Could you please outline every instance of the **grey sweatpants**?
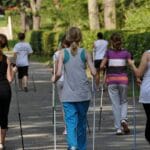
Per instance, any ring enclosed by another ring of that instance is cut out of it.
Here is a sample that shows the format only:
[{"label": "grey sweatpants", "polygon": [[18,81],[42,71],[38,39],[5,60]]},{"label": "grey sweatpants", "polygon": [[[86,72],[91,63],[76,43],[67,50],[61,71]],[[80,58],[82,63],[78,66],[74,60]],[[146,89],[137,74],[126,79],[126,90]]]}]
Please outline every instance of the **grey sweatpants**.
[{"label": "grey sweatpants", "polygon": [[127,90],[128,86],[123,84],[110,84],[112,85],[108,85],[108,91],[110,99],[112,103],[112,109],[114,117],[114,125],[116,129],[120,129],[121,127],[121,120],[125,119],[126,121],[127,119],[127,111],[128,107],[127,94]]}]

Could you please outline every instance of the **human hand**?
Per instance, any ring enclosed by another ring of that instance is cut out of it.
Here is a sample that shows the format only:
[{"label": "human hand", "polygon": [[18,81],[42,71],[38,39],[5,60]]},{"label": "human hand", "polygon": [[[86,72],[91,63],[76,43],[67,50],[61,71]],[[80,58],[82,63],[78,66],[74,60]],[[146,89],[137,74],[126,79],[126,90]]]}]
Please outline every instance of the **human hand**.
[{"label": "human hand", "polygon": [[53,75],[51,79],[51,82],[55,83],[56,81],[56,79],[54,75]]},{"label": "human hand", "polygon": [[137,85],[140,86],[142,81],[141,80],[140,78],[136,78]]},{"label": "human hand", "polygon": [[15,74],[17,71],[17,67],[15,65],[12,69]]}]

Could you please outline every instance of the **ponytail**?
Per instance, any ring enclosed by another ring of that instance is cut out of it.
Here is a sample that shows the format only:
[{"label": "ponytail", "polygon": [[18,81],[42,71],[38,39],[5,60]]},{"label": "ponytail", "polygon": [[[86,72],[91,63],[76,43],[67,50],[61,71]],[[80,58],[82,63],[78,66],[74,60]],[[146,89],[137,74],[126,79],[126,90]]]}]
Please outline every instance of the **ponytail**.
[{"label": "ponytail", "polygon": [[121,35],[117,33],[113,33],[111,36],[110,41],[111,39],[111,45],[113,49],[117,50],[121,50],[122,46],[122,39]]},{"label": "ponytail", "polygon": [[71,53],[74,57],[77,53],[78,45],[78,43],[74,42],[70,45],[71,49]]}]

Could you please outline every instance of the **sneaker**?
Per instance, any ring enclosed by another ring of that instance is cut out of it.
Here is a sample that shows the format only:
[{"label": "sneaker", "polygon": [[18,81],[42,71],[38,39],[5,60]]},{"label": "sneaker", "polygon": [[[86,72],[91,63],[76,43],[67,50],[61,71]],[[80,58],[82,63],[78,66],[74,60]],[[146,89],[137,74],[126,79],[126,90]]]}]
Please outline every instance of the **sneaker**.
[{"label": "sneaker", "polygon": [[67,133],[66,129],[64,129],[63,134],[63,135],[67,135]]},{"label": "sneaker", "polygon": [[125,134],[129,134],[130,133],[130,129],[128,128],[128,124],[126,120],[122,120],[121,123],[122,128],[123,126],[123,130]]},{"label": "sneaker", "polygon": [[3,144],[0,143],[0,150],[3,150],[4,147]]},{"label": "sneaker", "polygon": [[24,87],[24,91],[27,92],[28,92],[28,88],[26,87]]},{"label": "sneaker", "polygon": [[121,129],[117,129],[116,134],[117,135],[122,135],[123,134]]},{"label": "sneaker", "polygon": [[77,150],[77,148],[73,146],[68,149],[69,150]]}]

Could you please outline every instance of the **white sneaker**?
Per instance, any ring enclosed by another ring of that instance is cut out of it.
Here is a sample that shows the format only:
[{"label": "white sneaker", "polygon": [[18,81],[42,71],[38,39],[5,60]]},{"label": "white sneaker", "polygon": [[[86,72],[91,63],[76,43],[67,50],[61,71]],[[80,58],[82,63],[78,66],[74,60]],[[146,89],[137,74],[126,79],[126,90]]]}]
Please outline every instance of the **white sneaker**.
[{"label": "white sneaker", "polygon": [[72,147],[68,150],[77,150],[77,148],[73,146],[74,147]]},{"label": "white sneaker", "polygon": [[0,150],[2,150],[4,148],[3,144],[0,143]]},{"label": "white sneaker", "polygon": [[67,135],[67,133],[66,129],[64,129],[63,134],[63,135]]},{"label": "white sneaker", "polygon": [[116,134],[117,135],[122,135],[123,134],[121,129],[117,129]]}]

